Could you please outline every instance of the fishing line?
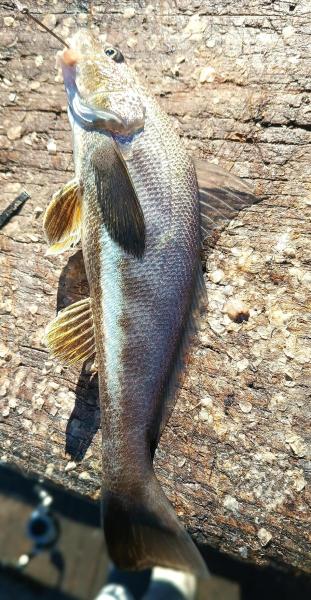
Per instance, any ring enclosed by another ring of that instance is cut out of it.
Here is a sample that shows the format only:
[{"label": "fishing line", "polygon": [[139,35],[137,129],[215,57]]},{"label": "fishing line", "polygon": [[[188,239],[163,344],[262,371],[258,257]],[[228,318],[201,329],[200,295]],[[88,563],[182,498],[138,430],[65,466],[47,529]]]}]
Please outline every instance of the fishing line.
[{"label": "fishing line", "polygon": [[92,25],[93,23],[94,25],[94,14],[95,16],[94,9],[94,4],[93,0],[90,0],[89,3],[88,14],[88,18],[87,25],[90,30]]},{"label": "fishing line", "polygon": [[14,3],[17,9],[21,14],[26,15],[29,19],[34,21],[35,23],[41,27],[52,36],[56,39],[63,45],[68,48],[70,48],[70,46],[59,36],[36,17],[30,13],[29,9],[25,6],[23,5],[19,2],[15,0]]}]

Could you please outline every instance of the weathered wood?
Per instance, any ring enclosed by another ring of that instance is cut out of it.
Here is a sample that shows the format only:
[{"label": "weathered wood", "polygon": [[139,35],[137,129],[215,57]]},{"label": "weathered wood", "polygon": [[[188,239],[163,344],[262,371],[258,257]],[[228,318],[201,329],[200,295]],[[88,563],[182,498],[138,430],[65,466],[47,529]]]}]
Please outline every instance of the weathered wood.
[{"label": "weathered wood", "polygon": [[[209,305],[199,338],[189,357],[189,366],[173,415],[163,437],[156,459],[156,471],[168,496],[196,540],[258,564],[272,564],[307,570],[311,565],[308,557],[307,456],[310,386],[310,293],[311,271],[310,190],[311,128],[310,93],[310,6],[307,0],[288,2],[268,0],[205,2],[160,2],[95,2],[94,16],[101,32],[120,45],[179,127],[189,151],[198,156],[221,157],[221,164],[251,182],[264,200],[235,219],[206,252]],[[91,497],[97,497],[100,485],[100,440],[96,381],[90,374],[60,367],[51,360],[42,342],[43,331],[57,309],[79,298],[86,291],[80,252],[54,258],[46,257],[41,215],[52,193],[72,175],[71,138],[62,83],[53,66],[57,42],[18,16],[2,10],[1,105],[3,109],[0,132],[1,209],[25,188],[32,195],[26,206],[1,231],[2,338],[1,343],[1,456],[6,461]],[[31,5],[60,35],[67,36],[86,18],[73,3],[53,2],[53,14],[45,15],[52,5],[44,0]],[[238,324],[228,303],[239,299],[244,303],[247,319]]]}]

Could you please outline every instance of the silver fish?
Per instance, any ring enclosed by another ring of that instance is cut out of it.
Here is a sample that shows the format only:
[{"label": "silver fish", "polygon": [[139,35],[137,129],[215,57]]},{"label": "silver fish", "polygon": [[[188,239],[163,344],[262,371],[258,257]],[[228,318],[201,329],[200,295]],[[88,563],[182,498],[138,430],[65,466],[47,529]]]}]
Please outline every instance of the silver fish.
[{"label": "silver fish", "polygon": [[[218,168],[203,166],[205,181],[201,204],[195,168],[166,114],[140,84],[118,49],[102,46],[88,30],[81,30],[74,36],[69,50],[64,50],[59,59],[67,92],[69,117],[73,131],[75,178],[54,195],[45,215],[44,224],[52,255],[70,248],[82,237],[82,246],[91,297],[64,309],[48,327],[47,336],[48,344],[54,355],[69,364],[95,355],[98,369],[101,407],[104,502],[104,531],[110,557],[120,569],[144,569],[157,565],[191,572],[203,578],[207,575],[206,566],[198,550],[178,520],[154,474],[152,463],[157,444],[173,408],[175,391],[185,351],[192,336],[204,298],[205,290],[199,254],[202,242],[201,229],[208,231],[213,220],[209,212],[219,178],[230,177]],[[212,209],[222,215],[223,206],[229,207],[228,196]],[[240,202],[240,195],[232,194]]]}]

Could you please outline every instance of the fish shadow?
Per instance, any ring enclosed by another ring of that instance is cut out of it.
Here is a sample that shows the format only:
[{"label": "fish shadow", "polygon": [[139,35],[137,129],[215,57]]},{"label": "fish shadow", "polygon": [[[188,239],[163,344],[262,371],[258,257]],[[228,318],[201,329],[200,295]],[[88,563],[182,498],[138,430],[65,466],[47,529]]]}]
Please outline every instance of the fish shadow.
[{"label": "fish shadow", "polygon": [[100,427],[100,410],[99,399],[98,376],[87,373],[83,367],[75,391],[76,394],[75,405],[67,423],[66,432],[66,454],[76,461],[81,461],[84,457],[93,439]]},{"label": "fish shadow", "polygon": [[75,254],[71,256],[62,271],[58,282],[57,301],[57,311],[61,310],[75,302],[88,297],[89,295],[89,287],[86,274],[82,251],[78,250]]},{"label": "fish shadow", "polygon": [[[76,395],[74,408],[69,418],[66,429],[66,452],[70,457],[76,461],[81,461],[84,457],[90,445],[100,426],[100,413],[98,379],[98,375],[91,372],[87,369],[85,363],[81,371],[75,390]],[[70,257],[61,274],[59,280],[57,298],[57,311],[61,310],[71,304],[89,296],[89,288],[87,280],[83,258],[81,249]]]}]

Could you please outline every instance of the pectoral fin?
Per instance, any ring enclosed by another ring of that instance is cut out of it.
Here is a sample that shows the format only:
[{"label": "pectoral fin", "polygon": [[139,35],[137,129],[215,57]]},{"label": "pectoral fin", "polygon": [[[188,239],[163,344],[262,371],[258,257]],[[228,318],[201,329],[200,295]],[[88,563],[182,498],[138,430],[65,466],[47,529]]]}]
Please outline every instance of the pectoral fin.
[{"label": "pectoral fin", "polygon": [[59,312],[57,316],[48,326],[46,330],[46,339],[47,345],[54,356],[66,364],[73,364],[80,361],[84,361],[94,355],[96,350],[95,345],[93,316],[91,303],[91,299],[87,298],[73,304]]},{"label": "pectoral fin", "polygon": [[217,165],[204,160],[195,159],[194,163],[196,171],[199,190],[201,217],[201,227],[202,241],[206,238],[215,227],[223,227],[236,216],[239,211],[259,202],[261,198],[255,195],[250,187],[241,179],[226,171]]},{"label": "pectoral fin", "polygon": [[66,184],[63,188],[53,195],[53,197],[46,211],[43,224],[47,239],[50,245],[47,255],[56,255],[66,250],[75,245],[79,242],[81,235],[81,191],[79,183],[74,179]]},{"label": "pectoral fin", "polygon": [[104,156],[99,153],[94,155],[92,160],[95,178],[98,202],[100,206],[105,225],[112,239],[122,247],[124,251],[137,257],[142,257],[145,249],[145,224],[143,212],[125,161],[118,149],[117,144],[113,144]]}]

